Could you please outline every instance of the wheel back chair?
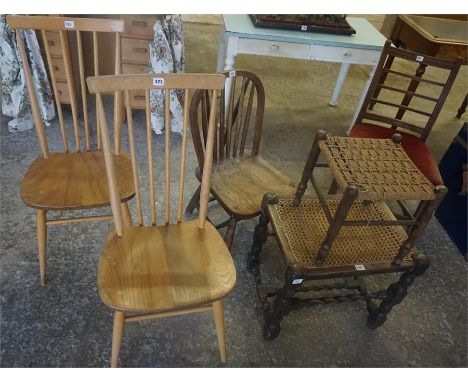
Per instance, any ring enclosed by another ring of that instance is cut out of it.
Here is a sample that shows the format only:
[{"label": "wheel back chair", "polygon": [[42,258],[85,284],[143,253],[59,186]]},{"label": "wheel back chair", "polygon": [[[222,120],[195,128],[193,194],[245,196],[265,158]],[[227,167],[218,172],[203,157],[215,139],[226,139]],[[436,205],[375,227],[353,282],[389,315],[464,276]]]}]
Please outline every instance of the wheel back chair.
[{"label": "wheel back chair", "polygon": [[[419,169],[434,185],[442,185],[443,181],[435,161],[428,147],[425,143],[436,121],[449,93],[463,61],[460,57],[457,61],[450,61],[416,53],[390,46],[391,42],[387,41],[384,48],[374,76],[357,117],[355,124],[352,128],[349,135],[353,137],[384,138],[389,138],[397,131],[402,137],[402,146]],[[422,78],[428,67],[446,77],[445,81]],[[388,112],[382,112],[381,105],[395,109],[396,113],[389,116]],[[403,88],[403,82],[407,82],[407,89]],[[423,92],[416,91],[420,88],[424,88]],[[397,62],[399,70],[394,67]],[[400,103],[395,101],[402,97]],[[409,106],[411,102],[415,105]]]},{"label": "wheel back chair", "polygon": [[[46,283],[46,262],[47,226],[52,225],[80,222],[112,220],[112,215],[106,215],[52,219],[46,216],[48,211],[58,211],[85,210],[108,206],[110,202],[106,179],[103,153],[101,149],[101,140],[97,126],[97,146],[92,144],[90,126],[88,115],[83,52],[83,35],[92,34],[94,62],[94,75],[99,74],[99,58],[98,33],[114,34],[116,43],[115,54],[115,73],[120,73],[120,34],[125,28],[122,20],[72,18],[40,16],[10,16],[6,17],[8,24],[15,29],[36,130],[42,154],[31,164],[21,182],[21,198],[26,205],[37,210],[37,233],[41,286]],[[21,31],[24,29],[31,29],[41,32],[43,46],[53,90],[63,144],[63,152],[50,152],[42,118]],[[121,111],[116,107],[115,129],[114,136],[116,142],[115,161],[120,164],[117,176],[120,192],[119,198],[126,218],[129,218],[128,207],[126,202],[134,196],[131,166],[129,158],[120,153],[120,135]],[[79,82],[81,90],[84,143],[80,131],[78,116],[78,104],[71,60],[70,47],[67,34],[75,34],[79,71]],[[73,123],[74,153],[68,140],[62,104],[65,98],[69,98]],[[120,95],[116,93],[114,101],[117,105],[121,103]],[[63,60],[64,71],[59,69],[58,60]],[[65,79],[67,85],[63,89]]]},{"label": "wheel back chair", "polygon": [[[393,307],[401,302],[407,293],[407,289],[419,275],[423,274],[429,265],[429,259],[414,247],[415,242],[425,228],[447,190],[443,185],[435,186],[424,177],[401,147],[401,136],[396,134],[390,139],[334,137],[321,130],[316,136],[304,168],[294,199],[280,198],[273,194],[266,194],[263,199],[259,223],[255,229],[252,247],[248,257],[248,268],[254,275],[265,317],[264,338],[270,340],[278,336],[282,319],[290,310],[310,305],[357,301],[365,301],[369,312],[368,326],[373,329],[383,324]],[[267,226],[270,222],[286,267],[284,284],[270,285],[262,283],[260,251],[269,234]],[[320,153],[324,157],[342,194],[323,196],[313,174]],[[402,273],[399,279],[387,288],[376,292],[368,291],[362,276],[385,273]],[[397,220],[386,203],[391,201],[399,204],[406,214]],[[421,200],[421,208],[413,215],[405,204],[404,200]],[[302,198],[309,180],[318,196]],[[334,280],[319,286],[315,280]],[[325,296],[309,295],[323,290],[327,292]],[[329,295],[333,290],[340,291],[338,295]],[[405,232],[402,226],[409,227]]]},{"label": "wheel back chair", "polygon": [[[204,161],[199,204],[200,212],[197,220],[182,222],[189,101],[190,90],[203,89],[211,93],[211,109],[216,110],[217,93],[224,87],[225,77],[219,74],[138,74],[130,75],[91,77],[87,81],[91,93],[96,93],[97,97],[101,132],[115,228],[107,237],[104,244],[98,270],[97,282],[100,295],[104,303],[115,310],[112,346],[112,367],[117,365],[124,323],[203,311],[213,311],[222,361],[226,361],[226,351],[224,339],[224,317],[222,300],[234,287],[236,276],[234,265],[228,249],[219,233],[206,219],[215,132],[215,122],[214,113],[210,118],[207,129],[207,154]],[[114,91],[124,92],[127,115],[128,134],[134,185],[136,196],[137,226],[125,224],[120,206],[119,193],[120,186],[117,175],[120,164],[113,157],[101,94]],[[160,162],[153,158],[153,139],[151,127],[150,90],[156,88],[164,91],[165,148],[164,159],[165,177],[159,183],[164,192],[164,224],[157,226],[156,209],[155,165]],[[142,158],[144,150],[138,150],[135,145],[135,135],[129,93],[134,90],[143,90],[145,94],[146,118],[146,146],[148,158],[146,173],[149,184],[149,204],[147,209],[151,211],[151,224],[144,227],[141,188],[142,182],[138,175],[139,162],[144,167]],[[184,114],[180,164],[177,211],[175,223],[171,223],[171,155],[170,132],[170,95],[176,90],[183,93]]]},{"label": "wheel back chair", "polygon": [[[213,156],[214,163],[211,186],[211,194],[219,203],[229,216],[228,220],[216,226],[218,229],[228,225],[224,238],[229,249],[231,248],[238,220],[249,219],[259,214],[263,194],[270,191],[281,195],[290,196],[294,194],[295,186],[290,179],[262,158],[259,153],[265,103],[265,94],[263,84],[255,74],[241,69],[223,73],[227,77],[226,86],[219,98],[219,112],[216,117],[217,126]],[[199,165],[199,169],[203,168],[204,158],[206,154],[207,130],[207,121],[211,115],[210,110],[210,100],[207,91],[197,91],[193,96],[190,106],[190,123],[193,141]],[[191,214],[197,206],[200,190],[200,186],[194,194],[186,209],[186,214]],[[196,175],[199,180],[201,175],[198,170]],[[251,139],[252,143],[248,144]]]}]

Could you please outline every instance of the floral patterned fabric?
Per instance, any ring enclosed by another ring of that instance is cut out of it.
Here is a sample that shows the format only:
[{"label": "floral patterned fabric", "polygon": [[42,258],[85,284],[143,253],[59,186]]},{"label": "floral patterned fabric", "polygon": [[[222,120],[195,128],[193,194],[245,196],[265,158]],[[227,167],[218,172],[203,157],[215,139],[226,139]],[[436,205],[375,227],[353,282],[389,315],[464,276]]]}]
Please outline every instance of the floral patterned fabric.
[{"label": "floral patterned fabric", "polygon": [[[150,71],[156,73],[175,73],[184,72],[184,59],[183,36],[182,19],[181,15],[169,15],[157,19],[154,26],[154,39],[150,45]],[[152,127],[156,134],[161,134],[164,130],[164,95],[162,90],[152,90],[150,97],[151,110],[152,114],[151,117]],[[176,132],[182,132],[183,122],[183,112],[181,102],[182,98],[182,94],[171,91],[170,99],[171,121],[171,131]]]},{"label": "floral patterned fabric", "polygon": [[[31,106],[29,101],[19,48],[17,44],[15,31],[10,28],[7,24],[5,15],[0,15],[0,66],[2,93],[2,114],[13,118],[8,124],[8,128],[10,132],[22,131],[33,128],[34,124],[32,116]],[[46,122],[55,117],[55,113],[52,93],[47,76],[36,36],[35,31],[31,30],[26,30],[22,32],[35,87],[42,119]]]}]

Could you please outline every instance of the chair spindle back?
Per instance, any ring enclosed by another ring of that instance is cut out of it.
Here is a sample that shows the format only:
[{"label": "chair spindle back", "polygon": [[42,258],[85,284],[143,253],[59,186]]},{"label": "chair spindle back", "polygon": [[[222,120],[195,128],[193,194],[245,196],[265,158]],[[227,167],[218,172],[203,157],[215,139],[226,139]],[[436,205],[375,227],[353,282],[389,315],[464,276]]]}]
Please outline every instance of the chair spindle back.
[{"label": "chair spindle back", "polygon": [[[232,157],[243,156],[246,148],[246,143],[251,123],[254,122],[253,141],[251,148],[252,155],[258,155],[260,143],[265,101],[265,94],[263,84],[255,74],[241,69],[223,73],[226,77],[226,88],[222,90],[219,99],[219,112],[216,117],[217,126],[214,147],[214,161],[220,161]],[[190,124],[194,145],[200,168],[202,168],[206,149],[208,121],[211,115],[211,100],[207,91],[201,90],[194,93],[190,106]],[[255,108],[255,115],[252,119],[252,113]],[[226,93],[229,94],[226,100]]]},{"label": "chair spindle back", "polygon": [[[22,29],[30,29],[40,32],[56,105],[64,150],[66,152],[70,151],[65,125],[62,107],[62,97],[60,91],[58,77],[62,76],[57,65],[57,60],[63,60],[67,90],[70,101],[73,125],[73,131],[75,146],[77,152],[83,151],[78,117],[79,111],[70,44],[68,38],[69,34],[74,33],[76,38],[76,54],[78,61],[79,82],[81,90],[82,108],[85,148],[86,152],[92,150],[88,113],[83,45],[83,33],[88,32],[92,34],[94,75],[99,75],[99,56],[98,33],[115,33],[115,74],[121,73],[121,58],[120,33],[124,31],[124,20],[119,20],[40,16],[18,16],[10,15],[6,18],[8,23],[16,32],[16,36],[19,48],[35,125],[43,157],[47,159],[49,150],[43,122],[37,100],[34,86],[26,51],[21,33]],[[121,108],[115,107],[115,130],[116,152],[120,152],[120,138]],[[97,149],[101,149],[101,140],[99,135],[98,118],[96,118]],[[117,106],[121,104],[120,93],[116,93],[114,99]],[[57,56],[58,52],[63,57]]]},{"label": "chair spindle back", "polygon": [[[108,177],[112,209],[117,233],[121,236],[124,230],[122,219],[118,186],[114,169],[114,164],[111,146],[102,99],[102,94],[108,92],[123,92],[126,106],[130,106],[130,90],[145,90],[146,147],[148,156],[149,192],[151,211],[151,224],[156,226],[156,215],[155,164],[153,138],[151,127],[150,90],[163,91],[165,96],[164,116],[165,124],[164,142],[165,150],[164,158],[165,176],[164,182],[165,208],[164,223],[170,225],[171,168],[170,101],[171,91],[183,91],[184,105],[184,112],[179,177],[177,219],[177,224],[182,221],[184,187],[189,104],[190,90],[199,89],[210,91],[210,109],[214,111],[207,124],[207,138],[206,145],[208,152],[204,162],[200,201],[199,228],[205,227],[210,185],[210,181],[215,133],[215,126],[216,100],[220,90],[224,87],[225,77],[220,74],[136,74],[129,75],[90,77],[87,81],[90,92],[96,94],[99,114],[99,122]],[[143,212],[138,169],[138,155],[139,151],[136,146],[134,123],[131,107],[126,107],[127,115],[128,136],[136,197],[137,215],[137,224],[143,226]]]}]

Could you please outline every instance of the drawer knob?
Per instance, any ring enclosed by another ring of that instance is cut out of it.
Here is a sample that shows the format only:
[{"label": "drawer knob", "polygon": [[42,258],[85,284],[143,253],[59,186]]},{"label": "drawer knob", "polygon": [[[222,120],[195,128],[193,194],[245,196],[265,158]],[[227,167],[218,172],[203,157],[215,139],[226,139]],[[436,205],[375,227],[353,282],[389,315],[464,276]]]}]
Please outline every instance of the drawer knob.
[{"label": "drawer knob", "polygon": [[353,54],[349,51],[346,51],[344,54],[345,57],[351,57],[352,55]]},{"label": "drawer knob", "polygon": [[278,52],[280,50],[280,46],[275,44],[274,43],[271,47],[272,51],[274,52]]}]

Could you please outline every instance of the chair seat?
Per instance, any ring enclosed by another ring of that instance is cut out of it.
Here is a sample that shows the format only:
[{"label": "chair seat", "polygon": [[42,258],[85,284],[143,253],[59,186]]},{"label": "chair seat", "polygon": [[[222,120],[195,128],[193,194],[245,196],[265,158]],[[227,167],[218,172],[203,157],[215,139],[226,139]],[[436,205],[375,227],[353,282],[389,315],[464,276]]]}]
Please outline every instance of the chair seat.
[{"label": "chair seat", "polygon": [[[21,183],[21,197],[24,203],[34,208],[53,210],[62,210],[85,209],[106,206],[110,205],[103,151],[93,152],[63,153],[49,153],[49,159],[45,159],[40,155],[30,166]],[[115,167],[122,201],[128,200],[134,196],[133,178],[130,159],[124,155],[114,155]]]},{"label": "chair seat", "polygon": [[[285,200],[280,199],[277,204],[268,205],[271,222],[288,263],[298,265],[303,269],[310,270],[328,268],[343,271],[356,271],[355,265],[363,265],[368,270],[391,266],[396,272],[396,266],[391,264],[401,245],[408,238],[402,226],[342,226],[338,235],[333,242],[332,247],[325,262],[320,265],[316,264],[315,259],[329,227],[328,222],[318,199],[303,199],[299,207],[295,207],[291,199]],[[395,220],[395,217],[384,202],[366,204],[360,201],[355,201],[348,214],[347,220],[375,221],[380,220]],[[326,200],[331,213],[334,214],[340,201],[339,197]],[[417,251],[413,250],[405,259],[411,262],[411,255]]]},{"label": "chair seat", "polygon": [[443,185],[443,181],[437,165],[427,145],[421,139],[410,134],[384,127],[372,124],[363,123],[361,124],[356,124],[351,131],[350,136],[352,137],[367,138],[378,138],[387,139],[397,132],[402,135],[402,146],[414,163],[430,182],[436,186],[439,185]]},{"label": "chair seat", "polygon": [[117,310],[138,313],[167,311],[205,304],[221,299],[233,289],[236,278],[236,273],[232,258],[221,236],[213,226],[207,222],[204,230],[198,228],[198,219],[173,225],[145,227],[125,227],[123,236],[119,238],[114,230],[109,234],[103,248],[98,271],[98,283],[99,292],[104,303]]},{"label": "chair seat", "polygon": [[295,194],[296,188],[295,184],[285,175],[259,156],[247,156],[229,159],[214,165],[211,181],[211,191],[222,206],[229,212],[241,218],[252,218],[260,213],[262,198],[265,193],[270,192],[283,197],[291,197]]}]

